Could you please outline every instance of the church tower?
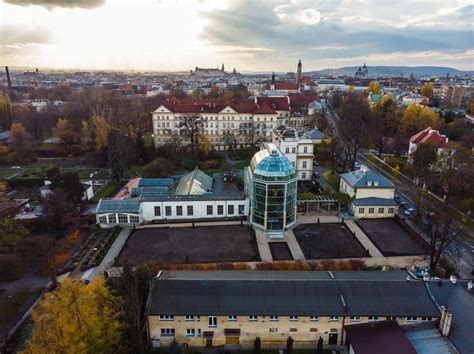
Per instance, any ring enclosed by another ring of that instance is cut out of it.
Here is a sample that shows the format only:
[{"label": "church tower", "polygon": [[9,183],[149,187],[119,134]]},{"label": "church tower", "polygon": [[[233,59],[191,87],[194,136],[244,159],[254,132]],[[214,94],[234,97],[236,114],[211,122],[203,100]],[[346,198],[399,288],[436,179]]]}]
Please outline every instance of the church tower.
[{"label": "church tower", "polygon": [[302,65],[301,60],[300,58],[297,66],[297,82],[299,86],[301,84],[302,72]]}]

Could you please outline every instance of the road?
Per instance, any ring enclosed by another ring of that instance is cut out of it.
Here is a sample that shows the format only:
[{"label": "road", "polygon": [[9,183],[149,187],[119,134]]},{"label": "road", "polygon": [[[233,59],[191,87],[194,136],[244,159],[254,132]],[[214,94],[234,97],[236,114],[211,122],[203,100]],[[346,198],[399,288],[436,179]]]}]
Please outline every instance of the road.
[{"label": "road", "polygon": [[[461,277],[468,278],[472,277],[472,273],[474,270],[474,247],[472,235],[467,234],[463,234],[462,237],[457,238],[451,247],[445,252],[447,257],[455,262],[461,276]],[[402,200],[413,206],[416,204],[411,196],[412,193],[407,183],[396,178],[388,172],[370,160],[367,156],[367,152],[358,155],[358,160],[390,180],[393,181],[396,187],[396,193],[400,196]],[[345,142],[341,138],[338,129],[338,125],[340,120],[336,113],[326,101],[321,100],[321,103],[327,115],[329,124],[334,134],[341,142],[344,147]],[[414,228],[418,230],[425,239],[428,239],[428,236],[414,224],[410,222]],[[432,208],[436,210],[436,205]],[[415,188],[419,188],[417,185]]]}]

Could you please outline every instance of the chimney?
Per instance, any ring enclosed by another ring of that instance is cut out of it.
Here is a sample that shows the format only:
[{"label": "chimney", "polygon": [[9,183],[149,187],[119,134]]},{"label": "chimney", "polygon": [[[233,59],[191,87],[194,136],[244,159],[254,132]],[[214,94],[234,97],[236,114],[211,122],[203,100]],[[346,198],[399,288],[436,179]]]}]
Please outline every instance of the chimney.
[{"label": "chimney", "polygon": [[447,337],[449,335],[451,326],[452,318],[452,314],[450,310],[445,307],[442,307],[442,312],[440,322],[439,329],[442,334]]},{"label": "chimney", "polygon": [[8,85],[8,88],[11,89],[11,80],[8,66],[5,66],[6,73]]}]

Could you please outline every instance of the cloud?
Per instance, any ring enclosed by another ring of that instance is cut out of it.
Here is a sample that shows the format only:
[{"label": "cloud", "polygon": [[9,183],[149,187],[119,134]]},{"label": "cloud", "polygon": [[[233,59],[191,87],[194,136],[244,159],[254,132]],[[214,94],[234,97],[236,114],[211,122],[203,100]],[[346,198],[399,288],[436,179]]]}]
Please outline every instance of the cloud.
[{"label": "cloud", "polygon": [[17,45],[24,45],[41,44],[48,43],[51,37],[50,31],[44,27],[40,26],[30,26],[10,25],[8,26],[0,26],[0,43],[5,46],[8,45],[12,46]]},{"label": "cloud", "polygon": [[28,6],[33,5],[42,6],[48,9],[59,7],[66,8],[80,8],[89,9],[96,8],[102,6],[105,2],[105,0],[3,0],[4,2],[15,5],[22,6]]},{"label": "cloud", "polygon": [[319,23],[321,18],[320,12],[314,9],[305,9],[298,14],[296,18],[302,23],[309,25],[314,25]]}]

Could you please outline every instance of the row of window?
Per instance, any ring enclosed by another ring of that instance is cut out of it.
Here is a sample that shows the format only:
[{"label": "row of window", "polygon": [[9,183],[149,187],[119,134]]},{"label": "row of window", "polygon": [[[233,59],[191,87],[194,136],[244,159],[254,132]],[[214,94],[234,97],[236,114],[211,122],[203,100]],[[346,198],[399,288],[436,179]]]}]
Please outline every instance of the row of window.
[{"label": "row of window", "polygon": [[114,223],[125,224],[134,224],[139,223],[139,216],[137,215],[132,215],[124,214],[118,213],[120,214],[113,214],[103,215],[99,216],[99,223],[106,224],[104,223],[109,223],[116,224]]},{"label": "row of window", "polygon": [[[217,316],[208,316],[208,323],[210,327],[217,327]],[[171,315],[162,315],[158,318],[163,321],[173,321],[175,316]],[[185,317],[185,321],[191,321],[200,320],[200,316],[194,316],[190,315]],[[418,317],[410,316],[405,317],[405,321],[418,321]],[[388,316],[384,318],[387,320],[392,320],[403,319],[403,317]],[[379,321],[379,316],[368,316],[368,321]],[[234,315],[228,315],[228,321],[237,321],[238,317]],[[351,316],[349,321],[360,321],[362,317],[358,316]],[[248,321],[258,321],[258,316],[248,316]],[[330,316],[328,321],[339,321],[339,316]],[[289,321],[298,321],[300,317],[296,316],[289,316]],[[319,321],[319,316],[309,316],[310,321]],[[269,316],[271,321],[279,321],[279,316]],[[421,321],[431,321],[433,317],[421,317]]]},{"label": "row of window", "polygon": [[[274,117],[257,117],[247,116],[243,117],[241,116],[237,116],[211,117],[213,116],[209,117],[204,116],[203,118],[211,121],[226,120],[230,121],[235,120],[253,120],[266,122],[268,118],[269,123],[274,121]],[[157,116],[154,118],[158,119],[165,120],[167,121],[172,120],[173,117],[167,116]],[[173,118],[177,121],[181,120],[180,119],[180,116],[176,116]]]},{"label": "row of window", "polygon": [[[368,214],[373,214],[375,213],[375,209],[374,207],[370,207],[369,209],[368,207]],[[395,212],[395,208],[391,207],[388,208],[388,213],[390,214],[394,214]],[[358,210],[359,214],[361,214],[365,213],[365,208],[363,207],[359,207]],[[385,212],[385,208],[381,207],[379,208],[378,209],[378,214],[382,214]]]},{"label": "row of window", "polygon": [[[194,208],[191,204],[186,207],[187,216],[194,216]],[[234,215],[235,211],[235,205],[227,205],[227,215]],[[179,205],[175,207],[176,215],[179,216],[183,216],[183,206]],[[161,206],[154,206],[154,216],[162,216]],[[207,215],[213,215],[214,210],[213,205],[206,205],[206,211]],[[224,215],[224,205],[217,205],[217,215]],[[165,216],[172,216],[172,206],[165,206]],[[244,213],[244,205],[238,205],[238,214],[243,215]]]}]

